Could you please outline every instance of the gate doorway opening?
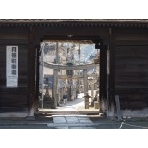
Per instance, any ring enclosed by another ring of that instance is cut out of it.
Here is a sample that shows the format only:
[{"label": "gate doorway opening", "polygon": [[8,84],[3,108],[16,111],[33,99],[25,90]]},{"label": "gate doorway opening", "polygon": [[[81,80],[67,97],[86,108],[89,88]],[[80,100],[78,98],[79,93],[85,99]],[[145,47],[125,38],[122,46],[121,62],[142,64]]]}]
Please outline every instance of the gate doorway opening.
[{"label": "gate doorway opening", "polygon": [[65,112],[72,113],[82,113],[86,114],[93,113],[99,113],[100,107],[99,93],[100,79],[100,49],[95,49],[95,44],[89,40],[49,40],[41,42],[40,66],[39,64],[40,69],[39,86],[39,100],[38,104],[39,104],[38,110],[42,112],[54,112],[61,113]]}]

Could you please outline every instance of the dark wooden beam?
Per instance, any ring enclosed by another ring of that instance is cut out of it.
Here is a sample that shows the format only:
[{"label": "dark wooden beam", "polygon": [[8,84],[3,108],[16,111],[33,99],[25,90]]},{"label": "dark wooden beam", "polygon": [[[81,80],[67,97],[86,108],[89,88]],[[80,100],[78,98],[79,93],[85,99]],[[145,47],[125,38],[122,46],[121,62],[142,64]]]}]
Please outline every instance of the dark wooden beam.
[{"label": "dark wooden beam", "polygon": [[39,100],[38,101],[39,97],[39,60],[40,52],[39,54],[40,50],[40,45],[36,45],[35,50],[36,48],[35,61],[35,66],[36,70],[35,68],[35,73],[36,77],[35,75],[36,80],[35,78],[36,83],[35,86],[36,86],[35,99],[35,106],[36,112],[38,110],[38,106]]},{"label": "dark wooden beam", "polygon": [[47,39],[52,40],[90,40],[95,43],[98,42],[99,42],[100,38],[99,36],[93,36],[89,35],[91,36],[81,35],[44,35],[42,39],[43,40],[49,40]]},{"label": "dark wooden beam", "polygon": [[28,102],[29,116],[34,116],[34,113],[35,99],[36,94],[35,96],[36,89],[35,82],[35,55],[36,51],[34,45],[34,30],[31,26],[28,31],[29,48],[28,53]]},{"label": "dark wooden beam", "polygon": [[108,94],[109,92],[108,97],[108,101],[109,99],[108,106],[109,104],[108,108],[111,109],[111,106],[114,105],[115,105],[115,85],[114,87],[115,83],[115,45],[111,43],[110,48],[110,66],[109,64],[110,68],[109,74],[110,72],[109,77],[109,85]]},{"label": "dark wooden beam", "polygon": [[100,49],[100,90],[99,88],[100,92],[100,97],[99,95],[100,99],[101,107],[101,111],[105,112],[104,111],[102,107],[103,102],[105,106],[107,99],[107,48],[108,47],[104,46],[105,48]]}]

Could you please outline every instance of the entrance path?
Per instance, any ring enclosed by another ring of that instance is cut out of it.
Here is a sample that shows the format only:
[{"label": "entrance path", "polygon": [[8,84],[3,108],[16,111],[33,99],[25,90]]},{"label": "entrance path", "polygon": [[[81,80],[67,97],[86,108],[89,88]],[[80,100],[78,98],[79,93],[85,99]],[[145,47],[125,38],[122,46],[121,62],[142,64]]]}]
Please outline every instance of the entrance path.
[{"label": "entrance path", "polygon": [[[95,109],[94,107],[89,107],[89,109],[85,109],[84,104],[84,97],[83,99],[84,94],[82,93],[77,96],[79,97],[71,101],[67,101],[67,104],[66,105],[62,104],[60,104],[60,105],[55,108],[57,109],[43,109],[39,108],[39,112],[45,112],[59,114],[57,113],[63,114],[61,113],[65,114],[63,113],[74,114],[90,114],[88,113],[95,114],[99,114],[99,109]],[[91,103],[91,100],[90,101]]]}]

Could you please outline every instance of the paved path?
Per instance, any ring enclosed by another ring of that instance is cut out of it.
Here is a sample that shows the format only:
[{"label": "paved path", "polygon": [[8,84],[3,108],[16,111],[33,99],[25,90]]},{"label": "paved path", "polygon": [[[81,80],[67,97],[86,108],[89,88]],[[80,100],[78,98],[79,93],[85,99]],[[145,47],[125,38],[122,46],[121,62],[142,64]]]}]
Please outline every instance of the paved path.
[{"label": "paved path", "polygon": [[92,121],[88,118],[90,117],[84,116],[57,116],[53,115],[53,123],[74,123],[72,124],[77,123],[92,123]]},{"label": "paved path", "polygon": [[[61,103],[59,107],[58,105],[56,109],[41,109],[40,107],[39,112],[48,112],[55,113],[59,113],[64,112],[62,113],[68,112],[69,115],[71,111],[72,114],[83,113],[87,113],[85,114],[90,113],[94,113],[94,114],[98,113],[99,115],[99,109],[95,109],[94,107],[89,107],[89,109],[85,109],[84,104],[84,97],[83,99],[84,93],[80,93],[78,96],[78,98],[72,101],[67,101],[67,104],[66,105],[62,104]],[[90,101],[91,103],[91,98]],[[90,91],[89,92],[90,94]]]}]

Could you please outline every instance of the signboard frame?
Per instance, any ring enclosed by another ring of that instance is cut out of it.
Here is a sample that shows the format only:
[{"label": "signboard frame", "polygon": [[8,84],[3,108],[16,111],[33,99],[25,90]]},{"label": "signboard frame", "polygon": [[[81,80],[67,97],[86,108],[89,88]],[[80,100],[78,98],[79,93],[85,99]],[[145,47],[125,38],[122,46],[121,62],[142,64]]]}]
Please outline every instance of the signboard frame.
[{"label": "signboard frame", "polygon": [[14,88],[18,87],[18,46],[6,46],[6,87],[9,87]]}]

